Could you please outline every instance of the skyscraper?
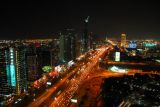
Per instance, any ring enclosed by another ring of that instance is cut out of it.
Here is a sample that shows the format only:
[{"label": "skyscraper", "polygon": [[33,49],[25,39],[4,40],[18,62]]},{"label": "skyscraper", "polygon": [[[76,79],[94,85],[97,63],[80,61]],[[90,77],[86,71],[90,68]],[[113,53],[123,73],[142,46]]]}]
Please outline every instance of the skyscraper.
[{"label": "skyscraper", "polygon": [[15,93],[16,93],[16,87],[17,83],[16,78],[16,63],[15,58],[16,60],[15,55],[15,49],[12,47],[8,48],[6,48],[5,53],[6,68],[7,78],[7,82],[12,88],[12,92]]},{"label": "skyscraper", "polygon": [[11,87],[11,79],[10,66],[7,64],[10,62],[7,62],[6,57],[7,57],[7,53],[6,52],[8,51],[5,51],[9,48],[3,48],[1,49],[0,50],[0,94],[3,95],[8,95],[12,92]]},{"label": "skyscraper", "polygon": [[88,43],[89,45],[88,40],[89,36],[88,38],[89,34],[88,36],[88,26],[89,16],[85,19],[84,23],[85,21],[84,25],[85,23],[84,30],[84,31],[82,35],[82,43],[81,52],[82,54],[88,51]]},{"label": "skyscraper", "polygon": [[68,29],[64,30],[64,31],[60,33],[60,45],[59,43],[60,47],[60,51],[59,58],[62,63],[67,62],[71,60],[74,60],[76,57],[76,35],[73,29]]},{"label": "skyscraper", "polygon": [[42,67],[43,68],[45,66],[51,66],[51,54],[50,50],[51,50],[49,46],[46,45],[48,44],[44,44],[40,46],[41,47],[36,48],[36,52],[37,58],[38,64],[37,62],[38,72],[41,77],[43,73]]},{"label": "skyscraper", "polygon": [[59,58],[60,62],[64,63],[65,61],[65,34],[64,36],[61,32],[60,35],[60,36],[59,40],[60,38],[59,43],[60,41],[59,45],[60,49]]},{"label": "skyscraper", "polygon": [[50,49],[51,55],[51,66],[53,69],[55,65],[56,67],[58,64],[59,59],[58,55],[60,50],[59,49],[59,40],[58,39],[54,39],[51,43],[50,46],[51,44],[51,51]]},{"label": "skyscraper", "polygon": [[126,47],[126,34],[121,34],[121,45],[119,46],[123,47]]},{"label": "skyscraper", "polygon": [[2,76],[0,81],[1,81],[2,85],[1,83],[0,93],[3,94],[12,94],[10,93],[18,94],[18,95],[24,91],[25,90],[27,90],[27,81],[26,74],[25,57],[25,53],[24,48],[20,47],[9,47],[11,48],[7,48],[1,49],[0,56],[1,57],[0,60],[1,64],[0,62],[1,70],[0,68],[1,76]]},{"label": "skyscraper", "polygon": [[38,79],[39,75],[38,76],[37,63],[37,59],[36,55],[31,55],[33,56],[27,56],[27,60],[26,58],[27,62],[27,69],[28,73],[27,71],[28,78],[27,76],[29,82],[33,82],[33,81]]},{"label": "skyscraper", "polygon": [[76,53],[77,42],[77,38],[75,37],[77,37],[75,33],[73,31],[71,34],[70,32],[71,44],[71,59],[74,60],[76,59],[77,51]]},{"label": "skyscraper", "polygon": [[93,34],[94,33],[90,32],[89,37],[88,41],[89,39],[89,49],[93,49]]},{"label": "skyscraper", "polygon": [[27,46],[26,58],[26,62],[27,74],[27,78],[28,82],[33,82],[33,81],[38,79],[40,76],[38,72],[38,64],[36,52],[36,48],[33,44],[29,44],[31,45]]},{"label": "skyscraper", "polygon": [[19,94],[27,90],[27,76],[26,61],[26,47],[22,45],[15,48],[15,56],[16,60],[15,58],[16,63],[15,61],[16,69],[16,82],[17,80],[16,90],[17,94]]}]

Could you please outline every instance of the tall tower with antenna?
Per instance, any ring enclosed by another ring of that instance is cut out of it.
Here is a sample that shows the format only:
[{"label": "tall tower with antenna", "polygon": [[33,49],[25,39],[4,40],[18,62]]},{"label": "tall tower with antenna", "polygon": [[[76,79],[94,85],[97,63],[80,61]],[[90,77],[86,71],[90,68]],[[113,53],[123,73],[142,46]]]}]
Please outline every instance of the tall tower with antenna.
[{"label": "tall tower with antenna", "polygon": [[84,30],[82,36],[82,42],[81,53],[84,53],[88,51],[88,43],[89,45],[88,40],[88,28],[89,16],[84,20],[85,24],[84,22],[85,26],[84,24]]}]

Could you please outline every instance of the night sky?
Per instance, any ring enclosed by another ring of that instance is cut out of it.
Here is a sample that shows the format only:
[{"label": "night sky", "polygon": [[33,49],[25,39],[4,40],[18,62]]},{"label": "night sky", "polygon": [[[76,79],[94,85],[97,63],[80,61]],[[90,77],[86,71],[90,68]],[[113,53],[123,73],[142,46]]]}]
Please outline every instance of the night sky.
[{"label": "night sky", "polygon": [[69,0],[58,2],[53,2],[56,0],[48,0],[34,2],[30,0],[26,0],[26,2],[20,0],[16,2],[12,0],[4,3],[0,3],[0,39],[14,39],[45,38],[52,37],[58,32],[67,28],[74,28],[80,35],[83,31],[84,25],[83,20],[88,16],[90,16],[89,25],[89,31],[94,33],[98,35],[99,37],[106,36],[113,38],[117,38],[122,33],[127,33],[127,38],[132,39],[141,39],[145,38],[148,39],[152,38],[155,39],[159,39],[160,31],[160,7],[157,2],[149,1],[145,1],[137,2],[141,0],[129,0],[125,1],[121,0],[114,0],[106,2],[102,2],[101,0],[93,1],[95,0],[89,1],[80,1],[74,0],[74,2]]}]

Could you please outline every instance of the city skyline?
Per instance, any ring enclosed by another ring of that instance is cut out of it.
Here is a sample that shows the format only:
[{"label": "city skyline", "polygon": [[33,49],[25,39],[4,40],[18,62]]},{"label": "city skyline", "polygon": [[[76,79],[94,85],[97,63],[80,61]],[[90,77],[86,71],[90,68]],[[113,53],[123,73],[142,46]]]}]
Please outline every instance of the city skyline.
[{"label": "city skyline", "polygon": [[80,36],[82,35],[84,27],[84,19],[88,16],[90,16],[90,20],[88,28],[89,28],[89,32],[93,32],[93,34],[97,34],[99,38],[106,36],[113,38],[119,37],[123,33],[127,33],[127,39],[159,39],[160,32],[159,31],[160,27],[159,14],[158,12],[159,8],[156,3],[152,1],[148,2],[148,1],[143,2],[129,1],[119,1],[102,2],[94,1],[90,2],[86,1],[76,2],[71,1],[59,2],[54,2],[46,1],[35,3],[37,2],[28,1],[26,2],[6,2],[1,4],[1,12],[0,39],[9,39],[44,38],[50,38],[55,36],[58,32],[63,30],[67,28],[74,28]]},{"label": "city skyline", "polygon": [[120,107],[125,106],[144,106],[148,107],[160,105],[160,66],[160,41],[156,40],[148,40],[146,36],[143,40],[129,39],[130,34],[122,32],[119,38],[112,38],[108,36],[103,39],[101,35],[90,32],[90,16],[88,16],[83,23],[83,29],[79,36],[78,33],[75,29],[64,29],[56,35],[59,39],[54,36],[51,38],[44,36],[45,38],[38,37],[34,39],[30,36],[27,38],[20,39],[0,40],[0,106],[21,107],[37,107],[41,106],[52,107],[75,107],[80,106],[87,107],[91,106],[102,107],[111,106],[109,107],[118,106]]}]

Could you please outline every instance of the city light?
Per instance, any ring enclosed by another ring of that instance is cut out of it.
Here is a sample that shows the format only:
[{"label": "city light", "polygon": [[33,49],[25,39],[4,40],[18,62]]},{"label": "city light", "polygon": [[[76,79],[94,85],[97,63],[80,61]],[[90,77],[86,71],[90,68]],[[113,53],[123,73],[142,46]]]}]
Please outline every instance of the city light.
[{"label": "city light", "polygon": [[114,66],[110,68],[111,71],[116,72],[123,73],[127,73],[129,71],[126,69],[119,68],[115,66]]},{"label": "city light", "polygon": [[45,66],[41,69],[45,72],[50,72],[52,69],[52,67],[50,66]]},{"label": "city light", "polygon": [[55,67],[55,71],[57,72],[61,72],[62,71],[62,67],[59,65]]},{"label": "city light", "polygon": [[142,1],[142,3],[138,2],[122,1],[105,2],[99,1],[78,2],[66,1],[64,3],[52,0],[48,1],[38,2],[26,2],[22,4],[17,3],[13,2],[1,3],[2,6],[0,40],[0,107],[133,107],[160,107],[160,41],[159,10],[160,7],[158,3]]},{"label": "city light", "polygon": [[120,52],[115,52],[115,61],[120,61]]}]

